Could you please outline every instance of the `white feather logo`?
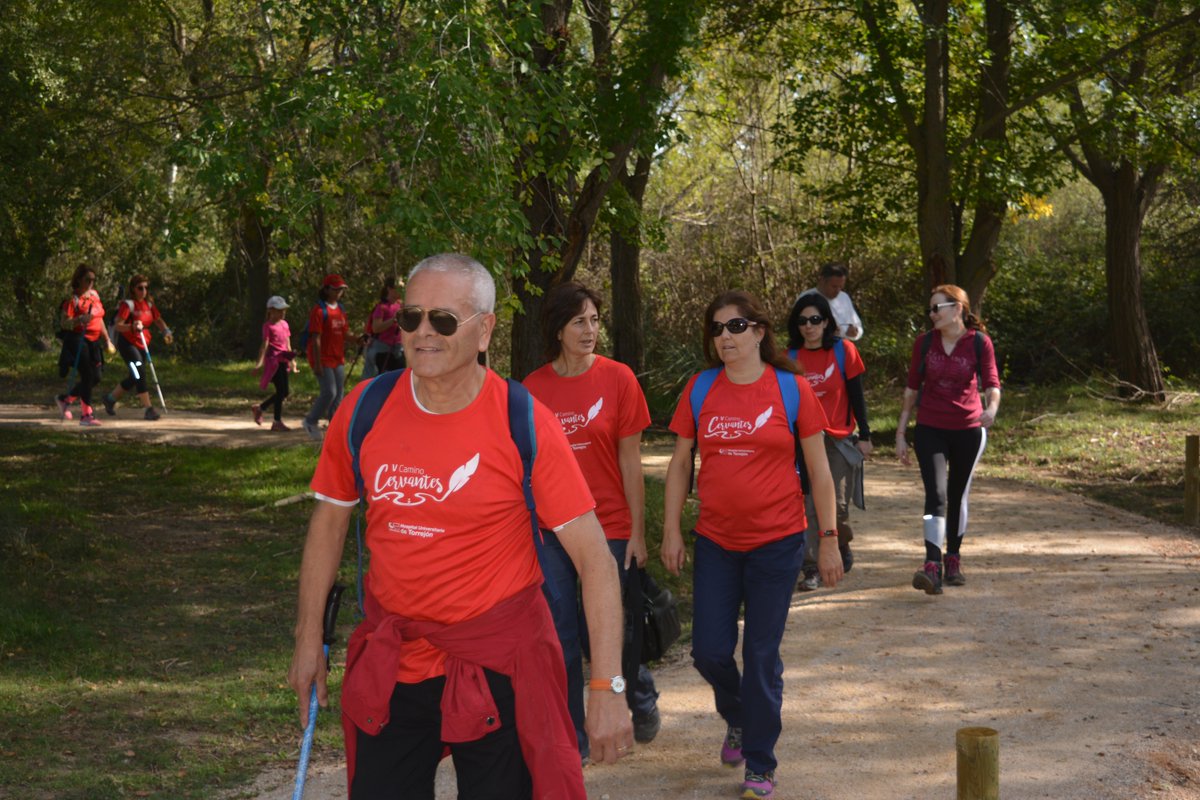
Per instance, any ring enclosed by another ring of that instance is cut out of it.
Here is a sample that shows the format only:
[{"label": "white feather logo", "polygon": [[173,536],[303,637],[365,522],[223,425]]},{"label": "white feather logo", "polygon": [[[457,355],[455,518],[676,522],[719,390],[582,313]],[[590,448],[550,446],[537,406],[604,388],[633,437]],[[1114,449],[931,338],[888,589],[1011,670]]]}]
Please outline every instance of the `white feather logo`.
[{"label": "white feather logo", "polygon": [[831,363],[828,368],[825,372],[823,378],[825,380],[829,380],[832,376],[835,368],[835,364]]},{"label": "white feather logo", "polygon": [[602,408],[603,404],[603,397],[600,397],[597,401],[588,411],[586,420],[584,424],[585,426],[593,420],[598,414]]},{"label": "white feather logo", "polygon": [[456,469],[449,480],[447,492],[443,497],[443,500],[451,494],[464,486],[477,469],[481,455],[477,453],[463,465]]},{"label": "white feather logo", "polygon": [[766,424],[773,412],[773,406],[767,408],[764,412],[757,417],[751,432],[752,433],[756,431]]}]

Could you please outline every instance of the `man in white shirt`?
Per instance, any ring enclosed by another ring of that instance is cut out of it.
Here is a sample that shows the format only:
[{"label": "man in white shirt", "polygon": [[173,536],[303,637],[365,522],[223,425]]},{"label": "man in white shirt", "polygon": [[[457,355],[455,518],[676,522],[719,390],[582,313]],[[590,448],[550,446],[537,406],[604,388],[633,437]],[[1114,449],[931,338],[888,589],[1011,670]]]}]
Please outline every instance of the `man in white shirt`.
[{"label": "man in white shirt", "polygon": [[836,322],[839,336],[856,342],[862,337],[864,330],[862,322],[849,295],[843,290],[847,279],[848,269],[843,263],[831,262],[822,266],[816,287],[808,290],[801,295],[813,292],[819,292],[828,300]]}]

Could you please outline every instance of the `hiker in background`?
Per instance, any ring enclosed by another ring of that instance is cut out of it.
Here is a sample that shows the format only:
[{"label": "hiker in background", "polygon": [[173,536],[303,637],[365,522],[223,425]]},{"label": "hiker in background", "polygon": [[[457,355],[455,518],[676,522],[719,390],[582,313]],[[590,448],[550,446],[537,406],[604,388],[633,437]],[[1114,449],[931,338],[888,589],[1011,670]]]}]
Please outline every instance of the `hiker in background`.
[{"label": "hiker in background", "polygon": [[914,342],[896,435],[896,454],[903,465],[911,464],[905,431],[914,405],[918,408],[913,442],[925,491],[923,523],[926,563],[913,577],[912,586],[929,594],[941,594],[943,585],[960,586],[967,582],[962,569],[960,549],[967,528],[969,491],[973,472],[987,444],[987,429],[994,423],[1000,403],[1001,392],[993,345],[982,322],[972,311],[967,293],[956,285],[935,286],[927,310],[933,329]]},{"label": "hiker in background", "polygon": [[306,347],[308,360],[318,380],[319,392],[303,421],[303,427],[313,440],[320,441],[323,435],[319,423],[321,417],[332,418],[343,398],[345,378],[344,343],[347,326],[347,318],[340,302],[347,285],[339,274],[329,274],[324,278],[317,302],[310,311],[306,328],[307,336]]},{"label": "hiker in background", "polygon": [[[644,570],[647,558],[644,524],[644,484],[641,460],[641,434],[651,421],[641,386],[628,366],[595,353],[600,333],[600,295],[574,280],[549,291],[543,307],[542,331],[546,363],[523,381],[530,393],[556,414],[596,502],[596,512],[617,566],[623,595],[631,562]],[[546,589],[567,668],[567,700],[583,760],[588,758],[589,748],[584,723],[584,707],[582,639],[586,636],[586,624],[581,615],[577,574],[569,556],[552,532],[547,532],[543,566],[547,582]],[[658,694],[650,670],[642,663],[635,675],[629,675],[626,697],[633,719],[635,741],[646,744],[655,738],[661,723],[657,705]]]},{"label": "hiker in background", "polygon": [[289,306],[284,298],[276,295],[268,299],[266,306],[266,317],[262,331],[263,340],[255,367],[261,369],[260,389],[265,389],[270,382],[274,385],[274,393],[261,403],[250,407],[256,425],[262,425],[264,409],[273,409],[272,431],[287,431],[291,429],[282,422],[281,416],[283,403],[289,395],[289,372],[298,372],[298,367],[291,346],[291,335],[289,325],[285,318],[286,310]]},{"label": "hiker in background", "polygon": [[837,334],[843,338],[853,341],[858,341],[864,333],[864,327],[851,298],[844,290],[848,275],[848,268],[844,263],[830,262],[821,267],[816,287],[808,290],[802,294],[818,293],[824,297],[830,305],[837,328]]},{"label": "hiker in background", "polygon": [[[860,508],[864,507],[862,492],[862,464],[872,450],[865,397],[862,382],[865,366],[856,347],[838,336],[829,303],[820,292],[803,294],[794,305],[788,319],[788,355],[797,362],[822,406],[829,424],[825,432],[825,449],[835,487],[838,539],[844,570],[848,574],[854,562],[851,544],[855,534],[848,521],[850,503],[853,499]],[[806,554],[802,580],[797,587],[802,591],[811,591],[821,586],[815,555],[818,533],[816,516],[811,497],[806,497],[806,510],[809,526],[806,532]]]},{"label": "hiker in background", "polygon": [[399,313],[403,306],[399,295],[404,284],[398,285],[397,278],[389,277],[384,281],[380,294],[380,299],[372,311],[367,323],[367,332],[370,338],[370,342],[365,351],[362,379],[368,379],[380,373],[403,368],[405,363],[401,331],[399,327]]},{"label": "hiker in background", "polygon": [[101,379],[105,352],[114,353],[115,349],[104,321],[105,311],[100,298],[94,287],[96,279],[95,271],[85,264],[80,264],[74,272],[71,282],[72,295],[62,303],[59,327],[63,345],[59,361],[60,374],[64,377],[73,373],[76,381],[66,392],[54,398],[62,420],[72,420],[71,406],[77,399],[81,405],[81,426],[99,426],[92,404],[92,392]]},{"label": "hiker in background", "polygon": [[[820,524],[818,565],[823,582],[833,588],[844,573],[837,545],[835,494],[822,439],[827,422],[820,403],[791,360],[775,349],[770,321],[755,298],[742,291],[722,293],[709,304],[704,316],[704,354],[711,369],[690,378],[669,426],[678,435],[666,478],[662,561],[669,572],[678,575],[687,558],[680,523],[693,461],[693,444],[698,442],[701,462],[697,485],[701,513],[695,527],[692,650],[695,667],[713,688],[716,706],[727,727],[719,755],[721,763],[734,768],[745,762],[743,798],[772,798],[777,762],[774,749],[782,730],[783,666],[780,649],[792,596],[804,557],[805,501],[796,463],[796,440],[800,443]],[[741,674],[735,661],[739,612],[745,608]],[[705,398],[693,396],[696,385],[709,385]]]},{"label": "hiker in background", "polygon": [[164,342],[169,345],[173,343],[172,331],[163,319],[149,292],[149,282],[147,276],[136,274],[129,281],[127,298],[121,301],[118,307],[114,327],[118,334],[117,347],[129,373],[114,389],[102,398],[106,413],[110,416],[116,415],[116,405],[124,394],[136,388],[137,397],[144,412],[144,418],[151,421],[158,420],[162,415],[152,407],[146,377],[149,343],[152,337],[150,326],[155,323],[163,334]]},{"label": "hiker in background", "polygon": [[[453,758],[460,797],[586,799],[580,760],[566,703],[562,656],[541,584],[533,522],[522,485],[523,462],[512,432],[508,382],[476,361],[495,330],[495,283],[487,269],[470,257],[445,253],[420,262],[410,275],[403,316],[409,369],[399,373],[352,456],[348,430],[365,393],[385,385],[385,376],[359,384],[333,419],[311,483],[317,499],[304,550],[290,684],[296,692],[303,726],[314,681],[322,704],[327,700],[322,636],[324,605],[340,564],[348,524],[362,495],[367,502],[365,538],[371,554],[365,585],[365,618],[350,639],[341,697],[351,798],[433,797],[435,774],[446,747]],[[580,574],[592,645],[593,684],[587,718],[593,761],[612,764],[633,745],[621,674],[621,616],[616,569],[593,509],[593,500],[558,421],[542,404],[524,396],[524,429],[537,434],[530,483],[538,520],[557,534]]]}]

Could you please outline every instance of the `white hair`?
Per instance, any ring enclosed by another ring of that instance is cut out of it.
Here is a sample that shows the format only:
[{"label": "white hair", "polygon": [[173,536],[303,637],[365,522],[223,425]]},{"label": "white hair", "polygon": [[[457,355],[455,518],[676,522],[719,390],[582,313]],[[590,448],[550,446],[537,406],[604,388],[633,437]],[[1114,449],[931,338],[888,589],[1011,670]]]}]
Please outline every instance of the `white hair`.
[{"label": "white hair", "polygon": [[493,276],[481,263],[467,255],[455,253],[443,253],[422,259],[409,273],[407,281],[410,285],[414,277],[422,272],[434,272],[460,275],[469,279],[472,284],[471,300],[476,311],[487,313],[494,313],[496,290]]}]

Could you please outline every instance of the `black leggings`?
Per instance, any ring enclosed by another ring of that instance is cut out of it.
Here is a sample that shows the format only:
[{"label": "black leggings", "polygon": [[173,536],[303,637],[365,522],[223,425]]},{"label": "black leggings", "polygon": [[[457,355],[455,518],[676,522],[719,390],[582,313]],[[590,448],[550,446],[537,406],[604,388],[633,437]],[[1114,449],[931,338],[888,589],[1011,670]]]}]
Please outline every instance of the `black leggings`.
[{"label": "black leggings", "polygon": [[[975,467],[986,445],[986,432],[982,427],[954,430],[941,429],[919,424],[915,427],[914,446],[925,490],[924,515],[928,517],[945,519],[946,548],[947,554],[958,555],[967,526],[969,489]],[[926,560],[941,561],[941,548],[926,538]]]},{"label": "black leggings", "polygon": [[275,393],[261,403],[259,407],[265,410],[273,405],[273,416],[276,421],[281,421],[281,416],[283,403],[289,395],[289,363],[285,361],[278,364],[275,372],[271,380],[275,388]]},{"label": "black leggings", "polygon": [[146,380],[146,374],[148,357],[142,349],[134,345],[120,335],[117,342],[119,352],[127,367],[129,373],[120,383],[121,388],[128,392],[136,388],[138,394],[148,393],[148,386]]},{"label": "black leggings", "polygon": [[80,351],[75,360],[75,366],[77,370],[76,384],[67,392],[67,397],[79,397],[83,405],[92,406],[92,389],[100,383],[103,363],[103,350],[98,340],[90,341],[80,337],[79,342]]}]

